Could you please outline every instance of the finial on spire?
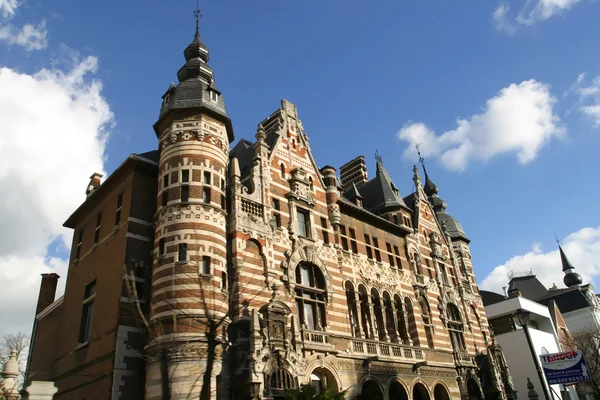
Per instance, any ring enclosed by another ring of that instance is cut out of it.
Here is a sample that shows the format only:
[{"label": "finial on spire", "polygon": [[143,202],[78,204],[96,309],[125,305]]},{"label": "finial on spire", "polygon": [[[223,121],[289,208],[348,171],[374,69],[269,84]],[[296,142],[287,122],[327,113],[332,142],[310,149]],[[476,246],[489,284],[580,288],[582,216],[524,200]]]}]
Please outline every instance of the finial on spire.
[{"label": "finial on spire", "polygon": [[558,246],[560,246],[560,242],[556,234],[557,233],[554,233],[555,239],[557,243]]},{"label": "finial on spire", "polygon": [[419,161],[424,171],[424,173],[427,179],[427,173],[426,168],[424,163],[424,159],[421,154],[420,151],[420,145],[423,143],[414,143],[419,159]]},{"label": "finial on spire", "polygon": [[202,17],[201,11],[199,8],[199,0],[196,0],[197,6],[195,10],[194,11],[194,15],[196,23],[196,35],[199,36],[199,22]]},{"label": "finial on spire", "polygon": [[377,149],[375,153],[375,158],[378,163],[383,165],[383,161],[381,156],[378,151]]}]

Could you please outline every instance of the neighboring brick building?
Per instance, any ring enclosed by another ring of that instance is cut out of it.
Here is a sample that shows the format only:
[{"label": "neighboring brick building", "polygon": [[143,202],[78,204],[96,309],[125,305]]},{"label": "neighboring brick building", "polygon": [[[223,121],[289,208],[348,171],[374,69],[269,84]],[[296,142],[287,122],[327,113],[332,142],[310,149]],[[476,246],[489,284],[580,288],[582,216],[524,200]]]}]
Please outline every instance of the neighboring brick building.
[{"label": "neighboring brick building", "polygon": [[[184,51],[186,63],[178,72],[179,83],[167,89],[155,128],[159,151],[132,156],[100,186],[98,177],[93,176],[87,201],[64,224],[75,231],[65,296],[37,313],[28,379],[56,380],[58,399],[129,399],[198,398],[202,390],[212,398],[282,397],[283,390],[305,384],[356,394],[363,391],[378,399],[503,399],[512,397],[512,388],[503,385],[507,372],[488,349],[492,345],[488,325],[474,275],[467,238],[460,224],[445,211],[446,205],[426,173],[423,186],[415,166],[413,177],[415,192],[403,198],[378,156],[375,177],[369,181],[363,156],[343,166],[339,179],[333,166],[317,167],[295,105],[285,100],[273,114],[259,124],[255,142],[242,140],[230,150],[233,132],[221,93],[216,88],[207,50],[197,31],[193,42]],[[56,277],[43,280],[39,307],[49,304],[48,294]],[[134,287],[141,295],[140,308],[136,307]]]}]

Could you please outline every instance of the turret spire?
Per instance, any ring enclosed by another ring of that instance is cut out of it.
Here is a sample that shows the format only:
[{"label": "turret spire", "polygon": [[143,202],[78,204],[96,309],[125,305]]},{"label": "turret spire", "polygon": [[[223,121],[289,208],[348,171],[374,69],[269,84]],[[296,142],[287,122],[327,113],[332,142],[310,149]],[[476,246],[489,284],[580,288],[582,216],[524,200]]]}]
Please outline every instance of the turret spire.
[{"label": "turret spire", "polygon": [[428,175],[425,165],[425,161],[420,152],[420,144],[415,143],[415,147],[418,155],[419,157],[419,161],[423,169],[425,177],[425,181],[424,190],[427,196],[430,197],[437,194],[439,191],[438,187],[432,182]]},{"label": "turret spire", "polygon": [[559,248],[560,257],[561,257],[562,270],[565,274],[563,281],[567,287],[575,287],[582,284],[583,282],[582,278],[579,274],[574,271],[574,267],[568,259],[558,239],[555,234],[556,241]]}]

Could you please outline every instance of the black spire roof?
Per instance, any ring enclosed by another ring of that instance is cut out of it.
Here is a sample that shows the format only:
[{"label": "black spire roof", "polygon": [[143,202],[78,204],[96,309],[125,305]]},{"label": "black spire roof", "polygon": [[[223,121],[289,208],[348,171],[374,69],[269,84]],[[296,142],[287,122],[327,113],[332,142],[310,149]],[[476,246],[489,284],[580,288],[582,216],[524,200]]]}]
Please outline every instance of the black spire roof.
[{"label": "black spire roof", "polygon": [[399,191],[391,179],[382,162],[378,161],[376,165],[376,177],[358,188],[358,190],[363,199],[363,207],[376,214],[383,213],[395,208],[401,207],[408,208],[399,193]]},{"label": "black spire roof", "polygon": [[197,108],[226,124],[230,143],[234,138],[230,120],[227,115],[223,98],[215,85],[213,72],[208,64],[209,56],[209,50],[200,39],[199,25],[197,15],[196,31],[192,41],[184,51],[185,63],[177,73],[179,83],[171,86],[163,96],[163,103],[160,111],[159,122],[171,111],[184,109]]},{"label": "black spire roof", "polygon": [[579,274],[574,271],[574,267],[569,261],[560,244],[558,244],[560,253],[562,266],[562,270],[565,274],[563,281],[566,286],[570,288],[581,285],[583,282],[582,278]]},{"label": "black spire roof", "polygon": [[560,253],[562,266],[562,270],[563,272],[569,270],[574,270],[574,267],[570,262],[567,257],[559,243],[559,251]]}]

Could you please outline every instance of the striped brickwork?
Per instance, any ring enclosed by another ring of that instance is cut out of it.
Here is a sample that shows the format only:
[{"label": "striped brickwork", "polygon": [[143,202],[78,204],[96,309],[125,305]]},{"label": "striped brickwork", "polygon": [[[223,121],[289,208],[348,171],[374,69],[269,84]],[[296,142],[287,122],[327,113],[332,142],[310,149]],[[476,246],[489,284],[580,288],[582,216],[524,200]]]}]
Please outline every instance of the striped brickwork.
[{"label": "striped brickwork", "polygon": [[[268,133],[278,132],[270,149],[259,132],[253,148],[254,165],[251,171],[243,176],[234,167],[230,180],[232,212],[229,217],[231,241],[232,307],[232,326],[252,326],[254,314],[261,314],[261,334],[257,325],[255,338],[271,333],[264,309],[275,300],[289,308],[285,337],[293,347],[295,356],[276,360],[277,344],[266,352],[260,339],[250,340],[250,348],[266,357],[249,365],[251,375],[263,395],[269,394],[268,379],[279,368],[289,369],[298,384],[310,381],[311,373],[328,377],[328,385],[337,390],[358,390],[365,377],[376,380],[386,398],[396,392],[390,389],[393,382],[398,382],[411,397],[415,386],[422,383],[433,399],[435,390],[439,398],[443,386],[450,398],[461,398],[457,367],[462,366],[461,371],[476,370],[474,355],[487,347],[487,323],[475,282],[467,243],[451,243],[444,234],[423,191],[416,219],[409,209],[400,209],[379,218],[367,218],[359,208],[338,203],[339,193],[328,184],[333,181],[317,169],[294,106],[283,100],[282,107],[262,123]],[[325,278],[327,294],[325,324],[322,330],[310,330],[301,321],[302,311],[296,307],[296,269],[303,264],[315,265]],[[446,307],[454,304],[459,311],[463,348],[454,350],[447,325]],[[307,232],[303,236],[298,225],[298,209],[308,210]],[[234,340],[233,347],[242,355],[249,341],[242,335]],[[417,377],[411,368],[426,360]],[[365,361],[374,357],[378,358],[366,370]],[[297,169],[303,169],[303,179],[297,179]],[[418,221],[418,230],[411,226]]]},{"label": "striped brickwork", "polygon": [[[220,321],[228,316],[226,206],[225,201],[229,146],[225,124],[201,114],[173,120],[164,126],[159,139],[160,158],[158,180],[157,209],[155,217],[154,255],[150,312],[150,341],[147,351],[152,361],[148,366],[146,399],[161,398],[160,351],[167,347],[172,398],[185,398],[199,394],[201,387],[200,377],[205,367],[206,352],[205,348],[207,324],[211,321]],[[213,369],[213,377],[222,372],[219,358]]]}]

